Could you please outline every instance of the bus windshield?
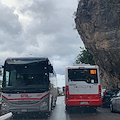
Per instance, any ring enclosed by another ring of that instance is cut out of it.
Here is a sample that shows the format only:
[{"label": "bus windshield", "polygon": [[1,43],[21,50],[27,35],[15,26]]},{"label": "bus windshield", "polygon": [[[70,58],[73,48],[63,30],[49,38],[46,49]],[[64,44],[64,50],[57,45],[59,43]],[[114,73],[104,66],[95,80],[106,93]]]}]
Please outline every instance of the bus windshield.
[{"label": "bus windshield", "polygon": [[5,74],[5,78],[4,76],[5,82],[5,88],[11,88],[9,87],[14,88],[42,88],[44,89],[49,87],[49,75],[47,70],[46,63],[38,62],[31,62],[33,63],[23,64],[7,64],[6,67],[5,72],[4,70]]},{"label": "bus windshield", "polygon": [[84,81],[88,83],[98,83],[97,70],[98,69],[68,69],[68,77],[69,81]]}]

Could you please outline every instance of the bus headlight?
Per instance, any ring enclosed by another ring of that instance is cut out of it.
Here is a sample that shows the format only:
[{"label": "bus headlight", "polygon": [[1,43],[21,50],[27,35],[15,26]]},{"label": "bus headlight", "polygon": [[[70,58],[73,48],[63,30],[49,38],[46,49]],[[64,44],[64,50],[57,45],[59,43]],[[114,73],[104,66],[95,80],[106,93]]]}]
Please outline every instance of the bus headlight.
[{"label": "bus headlight", "polygon": [[40,106],[40,109],[47,109],[48,107],[48,101],[43,101]]}]

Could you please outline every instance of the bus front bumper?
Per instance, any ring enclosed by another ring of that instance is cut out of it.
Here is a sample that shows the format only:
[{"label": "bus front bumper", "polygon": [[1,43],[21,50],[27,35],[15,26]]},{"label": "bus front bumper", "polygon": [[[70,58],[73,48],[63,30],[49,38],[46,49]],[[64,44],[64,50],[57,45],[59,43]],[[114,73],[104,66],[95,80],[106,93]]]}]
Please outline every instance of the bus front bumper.
[{"label": "bus front bumper", "polygon": [[29,108],[24,108],[26,107],[22,108],[11,108],[8,110],[14,113],[19,113],[17,114],[26,113],[37,112],[41,113],[39,112],[48,112],[48,109],[40,109],[36,107],[32,108],[33,107]]}]

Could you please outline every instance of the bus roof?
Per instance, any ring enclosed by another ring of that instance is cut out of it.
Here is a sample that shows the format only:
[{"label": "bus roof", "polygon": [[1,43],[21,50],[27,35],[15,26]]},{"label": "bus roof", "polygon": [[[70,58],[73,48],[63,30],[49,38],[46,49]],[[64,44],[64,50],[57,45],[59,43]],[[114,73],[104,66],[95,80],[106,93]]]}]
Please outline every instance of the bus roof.
[{"label": "bus roof", "polygon": [[65,68],[68,69],[74,69],[79,68],[83,69],[86,68],[98,68],[98,65],[80,65],[76,66],[69,66]]},{"label": "bus roof", "polygon": [[7,58],[5,62],[9,64],[22,64],[34,62],[47,61],[48,61],[50,60],[46,57],[20,57],[16,58]]}]

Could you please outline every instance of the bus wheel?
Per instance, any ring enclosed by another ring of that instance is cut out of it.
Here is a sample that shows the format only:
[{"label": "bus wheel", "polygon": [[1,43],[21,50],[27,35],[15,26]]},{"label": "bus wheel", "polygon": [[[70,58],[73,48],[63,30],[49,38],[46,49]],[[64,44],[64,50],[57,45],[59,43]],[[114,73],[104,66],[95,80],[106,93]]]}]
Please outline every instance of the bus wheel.
[{"label": "bus wheel", "polygon": [[51,105],[51,110],[53,110],[54,106],[54,104],[53,101],[54,103],[53,98],[52,96]]},{"label": "bus wheel", "polygon": [[69,106],[65,106],[66,111],[69,112],[71,111],[71,107]]},{"label": "bus wheel", "polygon": [[94,107],[90,109],[93,111],[91,112],[96,112],[96,109],[98,108]]},{"label": "bus wheel", "polygon": [[96,111],[97,108],[94,108],[93,111],[93,112],[97,112]]},{"label": "bus wheel", "polygon": [[49,117],[51,113],[51,111],[45,113],[46,117]]},{"label": "bus wheel", "polygon": [[54,100],[54,104],[53,107],[57,106],[56,105],[56,100]]},{"label": "bus wheel", "polygon": [[68,106],[65,106],[65,110],[67,111],[68,110]]}]

